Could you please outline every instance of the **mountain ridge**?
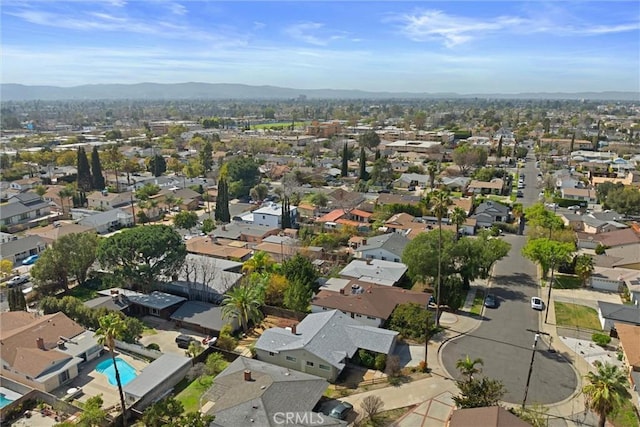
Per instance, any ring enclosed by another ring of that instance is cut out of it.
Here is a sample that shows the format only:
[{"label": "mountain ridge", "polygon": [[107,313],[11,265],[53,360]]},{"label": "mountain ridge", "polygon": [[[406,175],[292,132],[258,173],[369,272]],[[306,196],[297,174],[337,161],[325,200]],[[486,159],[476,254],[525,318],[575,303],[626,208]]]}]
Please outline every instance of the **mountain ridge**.
[{"label": "mountain ridge", "polygon": [[0,100],[5,101],[25,101],[40,100],[44,101],[65,100],[198,100],[230,100],[269,99],[274,100],[295,99],[304,95],[309,99],[444,99],[518,99],[579,100],[583,99],[596,100],[640,101],[640,93],[619,91],[587,92],[540,92],[469,94],[461,94],[450,92],[432,93],[377,91],[368,91],[353,89],[300,89],[266,85],[249,85],[243,84],[190,82],[165,84],[161,83],[144,82],[132,84],[91,84],[68,87],[41,85],[25,85],[13,83],[0,83]]}]

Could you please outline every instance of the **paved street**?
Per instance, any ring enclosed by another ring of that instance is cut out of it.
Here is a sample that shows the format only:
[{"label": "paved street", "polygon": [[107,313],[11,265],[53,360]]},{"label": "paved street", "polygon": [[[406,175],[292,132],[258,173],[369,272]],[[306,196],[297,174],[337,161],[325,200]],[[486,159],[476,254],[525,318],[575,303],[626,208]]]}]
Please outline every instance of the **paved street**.
[{"label": "paved street", "polygon": [[[530,297],[538,295],[539,290],[536,280],[536,266],[521,255],[521,248],[526,242],[526,236],[504,236],[505,240],[513,245],[509,255],[495,265],[490,289],[496,296],[500,306],[493,309],[485,308],[483,321],[476,330],[446,344],[442,349],[443,365],[451,376],[459,377],[455,365],[457,360],[468,355],[473,358],[482,358],[484,362],[483,373],[490,377],[502,380],[507,391],[504,400],[516,404],[522,403],[534,340],[534,333],[527,330],[538,330],[539,318],[545,313],[532,310],[530,306]],[[571,396],[577,388],[578,380],[573,367],[564,358],[561,353],[549,352],[548,340],[538,342],[527,400],[528,405],[536,402],[544,404],[559,402]],[[539,191],[535,186],[537,172],[532,161],[528,161],[524,169],[527,184],[522,201],[527,206],[535,202]]]}]

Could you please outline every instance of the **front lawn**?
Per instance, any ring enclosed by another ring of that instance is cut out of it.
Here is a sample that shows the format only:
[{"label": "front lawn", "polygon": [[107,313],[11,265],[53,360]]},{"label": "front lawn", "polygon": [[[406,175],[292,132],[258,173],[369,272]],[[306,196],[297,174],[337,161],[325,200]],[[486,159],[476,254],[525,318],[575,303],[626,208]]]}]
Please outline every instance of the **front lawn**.
[{"label": "front lawn", "polygon": [[556,274],[554,277],[554,283],[553,287],[557,289],[577,289],[582,288],[582,282],[577,276],[571,275]]},{"label": "front lawn", "polygon": [[204,375],[191,382],[186,388],[176,395],[176,399],[183,404],[185,413],[199,411],[200,407],[200,398],[212,385],[214,376]]},{"label": "front lawn", "polygon": [[415,406],[408,406],[410,407],[401,408],[385,411],[383,407],[381,412],[376,415],[373,420],[368,419],[361,424],[364,427],[378,427],[394,425],[394,423],[407,413],[415,408]]},{"label": "front lawn", "polygon": [[474,299],[473,304],[471,308],[470,313],[476,315],[480,315],[482,311],[482,309],[484,302],[484,292],[479,290],[477,290]]},{"label": "front lawn", "polygon": [[601,330],[601,326],[599,320],[598,315],[596,310],[592,308],[576,304],[557,302],[554,302],[556,321],[556,326],[574,327],[595,330]]}]

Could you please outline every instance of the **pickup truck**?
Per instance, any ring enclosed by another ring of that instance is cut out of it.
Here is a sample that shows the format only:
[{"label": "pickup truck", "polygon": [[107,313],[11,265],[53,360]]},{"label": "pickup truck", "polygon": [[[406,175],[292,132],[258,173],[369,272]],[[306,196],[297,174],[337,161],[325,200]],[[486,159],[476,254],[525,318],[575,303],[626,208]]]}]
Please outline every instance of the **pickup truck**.
[{"label": "pickup truck", "polygon": [[27,275],[19,275],[14,277],[7,281],[7,285],[9,288],[23,284],[29,282],[29,276]]}]

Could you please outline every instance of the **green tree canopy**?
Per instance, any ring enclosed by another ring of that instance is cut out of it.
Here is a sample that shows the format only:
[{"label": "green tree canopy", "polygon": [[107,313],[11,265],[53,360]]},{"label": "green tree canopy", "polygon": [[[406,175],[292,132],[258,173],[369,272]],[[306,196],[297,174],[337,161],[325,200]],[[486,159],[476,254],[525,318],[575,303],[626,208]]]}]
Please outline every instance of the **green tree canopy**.
[{"label": "green tree canopy", "polygon": [[103,190],[105,187],[105,180],[103,175],[102,168],[98,151],[97,146],[94,146],[92,151],[91,158],[91,172],[93,183],[93,188],[97,190]]},{"label": "green tree canopy", "polygon": [[571,255],[575,250],[575,244],[560,242],[543,238],[529,240],[522,250],[523,256],[540,265],[542,269],[542,276],[546,279],[549,269],[555,268],[561,264],[568,262]]},{"label": "green tree canopy", "polygon": [[264,302],[264,291],[260,286],[256,286],[249,283],[245,283],[231,289],[225,296],[223,302],[223,316],[228,319],[233,318],[239,319],[243,331],[247,331],[249,322],[256,322],[262,318],[262,314],[260,308]]},{"label": "green tree canopy", "polygon": [[623,406],[624,402],[632,398],[627,390],[628,381],[626,373],[614,365],[607,363],[598,365],[596,372],[590,372],[585,376],[589,384],[584,385],[582,392],[585,395],[587,407],[597,414],[599,417],[598,427],[605,427],[607,417]]},{"label": "green tree canopy", "polygon": [[424,342],[427,332],[427,321],[432,329],[434,324],[431,313],[427,311],[425,307],[415,303],[405,303],[397,306],[389,318],[388,329],[398,332],[402,337]]},{"label": "green tree canopy", "polygon": [[176,228],[184,229],[188,230],[193,228],[197,226],[198,220],[198,216],[195,212],[191,211],[182,211],[178,213],[173,217],[173,223]]},{"label": "green tree canopy", "polygon": [[171,227],[164,225],[150,225],[152,226],[138,227],[124,230],[101,241],[98,250],[98,260],[103,267],[110,268],[121,275],[134,287],[139,287],[148,291],[160,276],[170,276],[182,266],[186,256],[186,249],[180,235]]},{"label": "green tree canopy", "polygon": [[319,274],[317,269],[309,258],[301,254],[298,253],[291,258],[283,262],[281,272],[290,282],[297,280],[301,282],[307,287],[311,289],[317,289],[317,281]]},{"label": "green tree canopy", "polygon": [[238,197],[248,195],[251,188],[258,184],[260,176],[258,163],[251,157],[240,156],[242,157],[236,157],[224,164],[220,175],[225,175],[229,185],[229,192],[231,196]]},{"label": "green tree canopy", "polygon": [[358,141],[361,147],[371,150],[375,149],[380,143],[380,138],[378,134],[374,131],[367,131],[359,137]]},{"label": "green tree canopy", "polygon": [[82,146],[77,151],[77,186],[79,191],[86,192],[90,191],[92,189],[93,181],[89,164],[85,150]]}]

